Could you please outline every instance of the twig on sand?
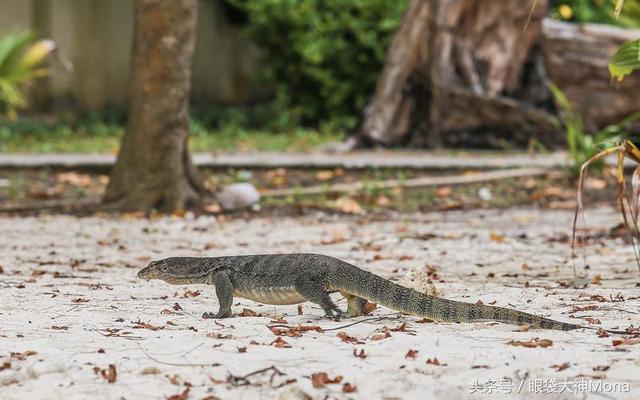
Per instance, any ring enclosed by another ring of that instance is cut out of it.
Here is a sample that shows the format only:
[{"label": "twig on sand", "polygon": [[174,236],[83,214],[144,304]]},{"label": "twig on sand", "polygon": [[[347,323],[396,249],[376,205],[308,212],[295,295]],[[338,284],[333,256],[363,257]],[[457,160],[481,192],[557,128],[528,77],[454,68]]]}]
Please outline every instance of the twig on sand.
[{"label": "twig on sand", "polygon": [[353,193],[362,191],[372,186],[378,189],[385,189],[401,187],[407,188],[414,187],[426,187],[433,186],[476,183],[495,180],[545,175],[550,171],[542,168],[514,168],[516,169],[499,170],[495,170],[470,174],[463,174],[443,176],[430,176],[401,180],[395,179],[382,181],[378,181],[373,184],[362,182],[334,184],[328,186],[324,185],[299,188],[293,188],[269,190],[260,193],[264,197],[281,197],[299,195],[310,195],[330,193]]},{"label": "twig on sand", "polygon": [[136,343],[142,352],[150,359],[158,363],[171,366],[186,367],[214,367],[221,365],[218,363],[177,363],[162,361],[151,355],[138,343]]},{"label": "twig on sand", "polygon": [[260,369],[247,374],[243,376],[235,376],[231,374],[228,374],[227,379],[228,383],[234,386],[243,386],[252,385],[248,378],[252,376],[264,373],[269,371],[273,371],[269,380],[269,386],[272,388],[279,388],[286,385],[293,383],[297,381],[296,379],[289,379],[284,382],[274,386],[273,383],[276,376],[286,376],[286,374],[281,371],[274,366],[264,368]]}]

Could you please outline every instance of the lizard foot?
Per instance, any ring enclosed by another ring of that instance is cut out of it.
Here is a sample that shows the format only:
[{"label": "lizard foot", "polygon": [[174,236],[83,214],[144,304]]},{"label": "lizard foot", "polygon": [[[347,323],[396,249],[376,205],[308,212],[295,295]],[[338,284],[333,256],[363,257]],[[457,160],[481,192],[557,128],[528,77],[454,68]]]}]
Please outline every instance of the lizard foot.
[{"label": "lizard foot", "polygon": [[230,317],[230,312],[219,312],[216,314],[215,314],[211,312],[204,312],[202,316],[203,319],[217,319]]},{"label": "lizard foot", "polygon": [[331,319],[335,321],[338,321],[343,318],[347,317],[347,313],[345,313],[341,311],[336,311],[335,316],[333,312],[327,311],[325,314],[325,318]]}]

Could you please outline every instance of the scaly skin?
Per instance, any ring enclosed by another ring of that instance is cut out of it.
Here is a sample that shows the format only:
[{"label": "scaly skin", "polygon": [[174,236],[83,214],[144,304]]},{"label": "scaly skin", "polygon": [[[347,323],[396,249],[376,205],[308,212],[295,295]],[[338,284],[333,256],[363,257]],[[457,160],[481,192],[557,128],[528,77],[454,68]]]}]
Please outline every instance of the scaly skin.
[{"label": "scaly skin", "polygon": [[340,317],[345,314],[330,300],[329,293],[340,292],[348,301],[347,316],[362,315],[367,300],[404,313],[444,322],[469,322],[477,320],[491,320],[514,324],[527,324],[534,328],[565,330],[583,328],[578,325],[560,322],[520,311],[499,307],[461,302],[434,297],[396,284],[334,257],[315,254],[280,254],[197,258],[193,257],[174,257],[152,262],[138,273],[138,277],[145,279],[160,279],[171,284],[214,284],[220,307],[218,313],[204,313],[204,318],[222,318],[231,316],[231,306],[234,296],[245,298],[267,304],[295,304],[309,301],[320,305],[328,317]]}]

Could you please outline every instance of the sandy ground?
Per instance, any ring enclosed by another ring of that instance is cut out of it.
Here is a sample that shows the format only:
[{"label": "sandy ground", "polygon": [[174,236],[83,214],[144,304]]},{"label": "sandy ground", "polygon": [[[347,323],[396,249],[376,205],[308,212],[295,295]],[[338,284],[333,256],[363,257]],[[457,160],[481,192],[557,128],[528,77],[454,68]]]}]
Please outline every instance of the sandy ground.
[{"label": "sandy ground", "polygon": [[[237,298],[234,314],[262,314],[217,321],[200,319],[203,312],[218,309],[212,287],[198,285],[172,286],[159,281],[138,280],[135,273],[150,260],[177,255],[207,256],[272,252],[318,252],[340,257],[391,279],[400,280],[411,268],[430,273],[442,297],[514,307],[566,321],[607,328],[640,326],[640,280],[630,247],[607,234],[620,220],[613,210],[601,209],[588,212],[589,233],[596,238],[587,249],[588,277],[581,289],[565,288],[573,278],[568,240],[572,215],[570,211],[509,210],[418,214],[376,221],[361,217],[316,215],[299,218],[241,220],[230,218],[79,218],[67,216],[0,219],[0,399],[155,399],[357,398],[361,399],[568,398],[640,398],[640,346],[632,340],[613,346],[621,336],[600,337],[592,330],[565,332],[534,330],[519,332],[516,326],[483,322],[464,324],[420,323],[418,318],[398,315],[381,306],[372,315],[387,318],[344,327],[349,321],[336,322],[323,319],[319,307],[305,302],[301,316],[297,306],[268,306]],[[326,330],[290,331],[291,336],[277,336],[269,326],[276,325],[321,327]],[[529,343],[535,338],[549,347],[528,347],[510,345],[511,340]]]}]

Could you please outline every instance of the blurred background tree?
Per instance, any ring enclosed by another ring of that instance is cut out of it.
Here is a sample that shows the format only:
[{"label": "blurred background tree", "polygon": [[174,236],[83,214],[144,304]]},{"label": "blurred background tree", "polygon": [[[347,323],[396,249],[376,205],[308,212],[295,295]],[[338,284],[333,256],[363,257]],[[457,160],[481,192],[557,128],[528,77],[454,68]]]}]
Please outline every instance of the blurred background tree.
[{"label": "blurred background tree", "polygon": [[136,0],[133,60],[130,82],[129,118],[117,161],[111,173],[104,200],[111,207],[124,211],[157,209],[164,212],[178,212],[198,205],[205,191],[200,177],[190,158],[188,147],[188,107],[190,91],[191,61],[195,44],[195,33],[197,10],[197,0]]}]

